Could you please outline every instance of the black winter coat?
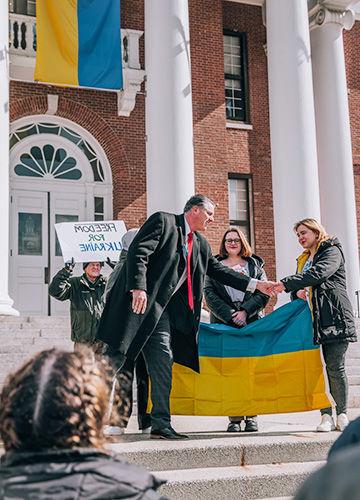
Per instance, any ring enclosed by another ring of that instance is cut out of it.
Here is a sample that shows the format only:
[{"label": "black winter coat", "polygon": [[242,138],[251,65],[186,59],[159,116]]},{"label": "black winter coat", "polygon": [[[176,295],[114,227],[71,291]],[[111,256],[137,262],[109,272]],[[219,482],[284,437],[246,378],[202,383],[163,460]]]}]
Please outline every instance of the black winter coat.
[{"label": "black winter coat", "polygon": [[2,457],[2,461],[0,469],[0,496],[1,500],[19,499],[24,500],[82,500],[128,499],[135,500],[160,500],[164,498],[155,491],[164,481],[158,479],[144,469],[126,462],[117,456],[103,453],[94,449],[75,449],[71,450],[51,450],[35,453],[9,453]]},{"label": "black winter coat", "polygon": [[299,273],[285,278],[281,280],[287,292],[295,292],[306,287],[312,287],[312,306],[314,337],[314,344],[349,341],[354,343],[357,339],[352,306],[347,294],[344,257],[341,245],[337,238],[331,238],[322,242],[314,256],[312,267],[303,274]]},{"label": "black winter coat", "polygon": [[[240,308],[235,308],[231,298],[227,292],[224,285],[209,277],[206,277],[204,291],[206,303],[210,310],[210,323],[221,323],[237,327],[239,326],[232,322],[232,314],[238,310],[245,310],[247,314],[247,324],[259,319],[260,313],[268,303],[269,297],[265,295],[257,290],[253,293],[245,292],[244,300]],[[264,260],[254,254],[250,257],[244,258],[248,263],[250,277],[260,280],[266,280],[266,275],[264,269]],[[224,259],[220,256],[215,256],[220,261]]]},{"label": "black winter coat", "polygon": [[90,343],[94,342],[100,319],[104,305],[104,296],[106,280],[101,274],[94,283],[87,279],[86,272],[82,276],[74,277],[71,276],[72,272],[63,267],[54,277],[49,287],[49,294],[60,301],[70,300],[71,332],[71,340],[75,342]]},{"label": "black winter coat", "polygon": [[[250,279],[220,264],[211,253],[210,245],[200,233],[194,232],[192,257],[191,262],[194,312],[188,306],[186,281],[175,294],[174,292],[185,268],[184,248],[185,244],[185,229],[184,214],[178,215],[158,211],[150,217],[140,229],[129,248],[127,258],[107,299],[97,335],[98,339],[108,344],[130,360],[135,359],[152,333],[166,306],[169,315],[171,330],[171,342],[175,361],[194,370],[199,371],[197,335],[199,325],[204,284],[206,274],[223,283],[238,289],[245,291]],[[134,314],[131,307],[132,299],[130,291],[134,289],[146,290],[148,298],[148,304],[144,314]]]}]

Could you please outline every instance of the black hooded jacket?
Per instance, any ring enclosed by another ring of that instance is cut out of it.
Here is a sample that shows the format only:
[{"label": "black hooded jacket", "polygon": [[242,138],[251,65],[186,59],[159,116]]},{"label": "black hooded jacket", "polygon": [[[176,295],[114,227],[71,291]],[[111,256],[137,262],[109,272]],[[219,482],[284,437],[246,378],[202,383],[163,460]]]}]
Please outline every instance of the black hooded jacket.
[{"label": "black hooded jacket", "polygon": [[162,496],[155,491],[164,481],[156,478],[144,469],[126,462],[115,455],[107,454],[94,449],[74,449],[70,450],[50,450],[28,453],[10,452],[2,457],[0,469],[0,500],[36,500],[82,500],[126,499],[137,500],[165,500]]},{"label": "black hooded jacket", "polygon": [[295,292],[308,286],[312,288],[311,306],[313,318],[314,344],[320,344],[349,341],[354,343],[357,339],[352,306],[348,297],[346,287],[345,262],[342,248],[338,238],[330,238],[321,243],[314,256],[312,266],[308,271],[289,276],[281,280],[287,292],[294,292],[292,297],[296,299]]},{"label": "black hooded jacket", "polygon": [[[222,323],[237,327],[232,321],[232,314],[237,311],[231,298],[227,292],[225,286],[214,279],[207,276],[205,282],[205,286],[204,291],[206,303],[210,310],[210,323]],[[268,296],[256,290],[254,293],[246,292],[240,310],[245,310],[247,314],[247,323],[250,323],[260,318],[260,313],[264,308],[269,300]],[[244,258],[248,263],[249,269],[249,277],[260,280],[266,280],[266,275],[264,269],[264,260],[254,254],[250,257]],[[220,262],[224,259],[218,255],[216,257]]]}]

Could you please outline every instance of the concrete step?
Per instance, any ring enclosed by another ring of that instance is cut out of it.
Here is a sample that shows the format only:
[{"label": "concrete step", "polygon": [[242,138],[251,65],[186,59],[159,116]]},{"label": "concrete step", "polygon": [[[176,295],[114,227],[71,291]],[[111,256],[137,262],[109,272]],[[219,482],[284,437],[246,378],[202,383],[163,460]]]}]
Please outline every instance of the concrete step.
[{"label": "concrete step", "polygon": [[108,444],[108,448],[117,453],[132,463],[140,464],[146,468],[158,471],[213,467],[229,467],[306,461],[308,462],[325,460],[332,444],[339,436],[338,432],[325,433],[307,432],[300,432],[289,435],[255,435],[242,433],[242,435],[204,435],[202,440],[198,434],[189,434],[190,440],[171,442],[150,440]]},{"label": "concrete step", "polygon": [[359,375],[360,373],[360,366],[346,366],[346,372],[348,376],[357,375]]},{"label": "concrete step", "polygon": [[292,496],[310,473],[314,471],[321,466],[322,462],[293,463],[281,464],[253,465],[244,467],[204,468],[158,472],[156,475],[169,481],[158,490],[164,495],[174,500],[216,500],[220,499],[233,500],[243,499],[248,500],[258,499],[266,497]]},{"label": "concrete step", "polygon": [[346,366],[349,367],[359,367],[360,369],[360,357],[352,357],[350,356],[346,358]]},{"label": "concrete step", "polygon": [[348,376],[348,379],[349,385],[354,386],[359,386],[360,384],[360,374],[358,375],[354,375]]},{"label": "concrete step", "polygon": [[348,407],[351,408],[359,408],[360,406],[360,387],[351,385],[349,388],[349,398]]}]

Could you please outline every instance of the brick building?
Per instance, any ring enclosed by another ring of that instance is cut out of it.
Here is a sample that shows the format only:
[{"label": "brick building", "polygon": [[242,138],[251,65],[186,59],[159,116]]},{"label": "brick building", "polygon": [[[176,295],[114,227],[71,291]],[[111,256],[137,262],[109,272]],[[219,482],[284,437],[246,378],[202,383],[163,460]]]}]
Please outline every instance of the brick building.
[{"label": "brick building", "polygon": [[[360,23],[351,9],[359,2],[343,1],[268,0],[266,7],[261,0],[191,0],[166,4],[156,0],[122,0],[121,21],[123,42],[124,90],[120,92],[70,88],[34,83],[36,32],[34,0],[13,0],[10,4],[10,236],[9,295],[21,314],[61,314],[63,305],[49,302],[46,283],[62,263],[52,224],[66,220],[123,219],[129,228],[140,225],[149,213],[158,209],[177,211],[193,190],[207,194],[217,203],[216,219],[207,234],[215,252],[223,231],[231,223],[241,226],[247,233],[256,252],[265,259],[267,272],[271,279],[291,272],[299,249],[291,229],[294,220],[307,216],[321,217],[329,232],[338,234],[347,252],[351,294],[358,288],[358,255],[355,208],[351,201],[355,190],[358,233],[360,228],[360,71],[358,60],[360,49]],[[327,60],[323,56],[324,42],[340,61],[329,77],[336,83],[323,89]],[[343,27],[348,96],[341,95],[341,61]],[[349,102],[353,159],[346,134],[347,103],[337,106],[333,100],[347,98]],[[344,121],[326,118],[330,103]],[[321,39],[336,31],[336,47]],[[10,307],[4,283],[4,310]],[[336,167],[342,172],[343,183],[336,179]],[[330,121],[336,128],[321,126]],[[310,51],[315,65],[312,73]],[[336,152],[336,164],[330,164]]]}]

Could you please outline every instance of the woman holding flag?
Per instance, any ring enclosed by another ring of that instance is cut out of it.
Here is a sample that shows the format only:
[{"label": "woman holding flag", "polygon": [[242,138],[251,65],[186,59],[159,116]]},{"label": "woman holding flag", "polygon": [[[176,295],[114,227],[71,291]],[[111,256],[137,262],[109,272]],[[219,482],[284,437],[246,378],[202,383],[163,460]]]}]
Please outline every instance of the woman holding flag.
[{"label": "woman holding flag", "polygon": [[[241,328],[247,324],[253,322],[261,317],[261,312],[268,302],[269,297],[257,291],[253,294],[246,292],[241,292],[231,287],[223,285],[210,277],[206,277],[204,290],[206,302],[210,310],[210,323],[222,323],[234,327]],[[221,241],[219,254],[217,258],[223,265],[229,267],[238,272],[259,280],[267,280],[264,268],[264,260],[253,254],[250,245],[242,231],[235,227],[230,227],[225,232]],[[229,417],[230,421],[227,430],[229,432],[240,432],[241,421],[245,418],[245,432],[253,432],[258,430],[258,426],[256,416],[236,416],[234,417]]]},{"label": "woman holding flag", "polygon": [[328,377],[330,392],[335,402],[337,418],[336,427],[332,415],[332,407],[321,409],[322,420],[316,430],[320,432],[328,432],[335,429],[342,431],[348,423],[347,413],[348,383],[345,371],[345,355],[349,342],[357,341],[352,307],[346,291],[346,280],[343,250],[338,239],[327,234],[323,226],[314,219],[303,219],[295,224],[294,228],[300,244],[304,250],[297,260],[297,274],[283,278],[275,288],[276,292],[292,292],[292,298],[300,298],[308,301],[312,312],[314,336],[314,344],[321,344],[323,357]]}]

